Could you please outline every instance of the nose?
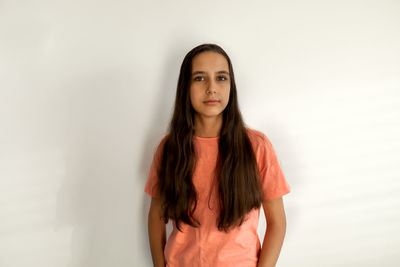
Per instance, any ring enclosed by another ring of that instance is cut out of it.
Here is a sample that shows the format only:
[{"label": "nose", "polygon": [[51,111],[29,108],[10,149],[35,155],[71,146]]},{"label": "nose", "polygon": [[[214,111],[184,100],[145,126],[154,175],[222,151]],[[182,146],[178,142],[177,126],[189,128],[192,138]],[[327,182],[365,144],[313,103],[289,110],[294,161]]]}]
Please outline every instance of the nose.
[{"label": "nose", "polygon": [[210,81],[208,85],[207,91],[207,95],[208,94],[216,93],[216,89],[214,88],[216,88],[216,84],[212,81]]},{"label": "nose", "polygon": [[208,95],[209,94],[213,93],[211,92],[216,93],[215,89],[208,88],[207,91]]}]

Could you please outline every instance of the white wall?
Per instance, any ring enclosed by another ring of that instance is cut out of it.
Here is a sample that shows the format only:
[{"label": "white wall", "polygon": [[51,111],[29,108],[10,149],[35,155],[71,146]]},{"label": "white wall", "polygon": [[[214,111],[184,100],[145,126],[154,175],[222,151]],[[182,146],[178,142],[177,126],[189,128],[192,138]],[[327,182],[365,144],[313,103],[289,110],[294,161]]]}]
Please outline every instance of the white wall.
[{"label": "white wall", "polygon": [[[164,133],[171,114],[179,68],[184,56],[192,47],[205,42],[214,42],[224,47],[233,61],[242,112],[248,125],[267,134],[274,146],[292,192],[284,198],[288,222],[287,234],[277,266],[331,267],[335,266],[400,266],[400,140],[400,1],[152,1],[3,1],[0,6],[0,267],[105,267],[152,266],[147,238],[147,216],[150,200],[143,190],[155,147]],[[259,232],[262,241],[266,223],[261,216]]]}]

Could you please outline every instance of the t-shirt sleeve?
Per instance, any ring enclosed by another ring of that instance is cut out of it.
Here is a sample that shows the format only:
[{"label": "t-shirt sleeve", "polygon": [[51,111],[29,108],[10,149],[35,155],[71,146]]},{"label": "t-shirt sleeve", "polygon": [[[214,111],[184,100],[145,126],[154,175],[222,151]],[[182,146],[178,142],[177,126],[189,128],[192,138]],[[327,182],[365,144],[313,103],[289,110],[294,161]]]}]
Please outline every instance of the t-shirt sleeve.
[{"label": "t-shirt sleeve", "polygon": [[258,162],[260,167],[260,171],[262,187],[264,194],[264,199],[272,199],[281,197],[291,191],[290,187],[286,180],[273,147],[270,141],[264,133],[263,135],[262,142],[261,142],[259,150],[256,156]]},{"label": "t-shirt sleeve", "polygon": [[160,142],[156,149],[156,150],[153,155],[152,161],[148,174],[147,180],[145,185],[144,192],[153,197],[158,197],[161,195],[160,194],[158,186],[158,169],[161,159],[162,153],[162,149],[166,139],[166,135]]}]

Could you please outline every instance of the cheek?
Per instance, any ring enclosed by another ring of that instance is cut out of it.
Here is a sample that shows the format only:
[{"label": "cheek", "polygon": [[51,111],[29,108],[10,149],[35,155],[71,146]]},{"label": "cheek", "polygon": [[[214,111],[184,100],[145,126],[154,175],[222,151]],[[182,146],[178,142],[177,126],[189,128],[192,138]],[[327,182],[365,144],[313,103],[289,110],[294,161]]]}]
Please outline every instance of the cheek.
[{"label": "cheek", "polygon": [[224,92],[224,99],[226,103],[228,103],[230,95],[230,88],[228,87]]},{"label": "cheek", "polygon": [[191,100],[192,107],[196,107],[197,106],[198,98],[199,98],[197,93],[196,92],[195,88],[190,88],[190,102]]},{"label": "cheek", "polygon": [[190,94],[192,98],[196,93],[197,90],[198,92],[198,87],[197,89],[196,85],[191,85],[189,88]]}]

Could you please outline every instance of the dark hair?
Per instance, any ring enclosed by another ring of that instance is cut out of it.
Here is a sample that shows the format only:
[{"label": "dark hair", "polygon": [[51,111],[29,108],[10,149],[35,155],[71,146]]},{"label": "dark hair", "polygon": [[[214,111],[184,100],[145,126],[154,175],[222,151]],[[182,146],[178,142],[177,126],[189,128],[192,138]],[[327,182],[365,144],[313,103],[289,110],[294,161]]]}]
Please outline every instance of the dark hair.
[{"label": "dark hair", "polygon": [[194,134],[194,117],[195,111],[191,104],[189,91],[192,68],[192,61],[195,56],[203,52],[210,51],[218,53],[225,57],[229,65],[230,81],[230,94],[228,103],[223,112],[223,120],[219,140],[219,153],[217,157],[216,175],[218,183],[219,208],[220,212],[217,222],[218,229],[228,232],[230,227],[240,225],[244,222],[245,215],[254,208],[259,208],[263,198],[255,155],[239,108],[233,70],[230,58],[220,46],[208,43],[197,46],[187,53],[181,65],[177,88],[173,115],[169,125],[168,131],[163,148],[158,173],[158,184],[162,203],[163,217],[165,224],[170,219],[174,220],[179,231],[181,222],[197,227],[201,224],[193,215],[197,205],[197,197],[192,178],[196,162],[193,142]]}]

